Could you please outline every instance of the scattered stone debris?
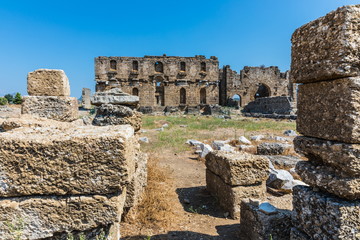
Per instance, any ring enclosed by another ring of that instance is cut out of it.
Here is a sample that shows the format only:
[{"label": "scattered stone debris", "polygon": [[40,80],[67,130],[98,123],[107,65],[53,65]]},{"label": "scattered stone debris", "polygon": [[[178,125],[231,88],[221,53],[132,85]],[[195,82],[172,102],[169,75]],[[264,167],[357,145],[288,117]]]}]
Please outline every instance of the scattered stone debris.
[{"label": "scattered stone debris", "polygon": [[149,143],[149,141],[148,137],[141,137],[140,136],[139,141],[146,143]]},{"label": "scattered stone debris", "polygon": [[262,135],[254,135],[256,136],[251,136],[251,140],[254,141],[260,141],[264,139],[266,137]]},{"label": "scattered stone debris", "polygon": [[289,136],[297,136],[297,133],[293,130],[286,130],[284,133],[284,135]]},{"label": "scattered stone debris", "polygon": [[251,145],[252,144],[251,141],[250,141],[244,136],[240,136],[242,137],[239,137],[238,141],[243,144],[247,145]]},{"label": "scattered stone debris", "polygon": [[272,143],[266,142],[262,143],[257,146],[257,154],[260,155],[277,155],[286,154],[292,147],[292,145],[288,144],[280,143],[276,143],[270,142]]}]

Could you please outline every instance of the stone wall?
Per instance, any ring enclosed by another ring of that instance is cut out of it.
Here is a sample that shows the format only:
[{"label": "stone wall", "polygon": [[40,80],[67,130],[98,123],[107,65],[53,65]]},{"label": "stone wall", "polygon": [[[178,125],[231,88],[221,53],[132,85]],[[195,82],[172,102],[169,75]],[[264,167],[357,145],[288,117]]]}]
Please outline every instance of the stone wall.
[{"label": "stone wall", "polygon": [[130,94],[140,96],[140,106],[173,106],[186,105],[195,106],[201,103],[214,104],[218,104],[218,78],[219,72],[218,61],[216,57],[211,57],[207,60],[204,56],[186,57],[173,57],[164,55],[164,56],[126,57],[97,57],[95,60],[95,69],[96,91],[104,91],[116,87],[121,87],[123,91]]},{"label": "stone wall", "polygon": [[301,27],[295,31],[292,37],[292,71],[295,83],[302,83],[299,87],[297,129],[303,136],[296,137],[294,141],[295,150],[305,155],[309,160],[299,162],[296,166],[296,171],[302,179],[310,187],[296,186],[293,195],[293,223],[294,227],[291,231],[291,240],[304,239],[360,239],[360,171],[357,151],[360,141],[359,127],[360,111],[359,99],[360,87],[359,63],[360,5],[345,6]]},{"label": "stone wall", "polygon": [[273,97],[257,98],[256,100],[249,103],[244,107],[243,111],[249,113],[253,113],[272,114],[281,114],[285,115],[292,114],[294,110],[293,108],[293,104],[290,97],[281,96],[279,97]]}]

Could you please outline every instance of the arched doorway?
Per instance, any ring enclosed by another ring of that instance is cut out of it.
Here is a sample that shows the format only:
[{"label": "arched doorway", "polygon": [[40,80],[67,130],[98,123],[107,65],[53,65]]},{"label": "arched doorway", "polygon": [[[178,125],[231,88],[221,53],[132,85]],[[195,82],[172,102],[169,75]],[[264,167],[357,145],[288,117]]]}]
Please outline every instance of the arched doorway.
[{"label": "arched doorway", "polygon": [[155,88],[156,88],[155,92],[156,104],[159,106],[165,106],[165,98],[164,96],[165,92],[163,80],[165,80],[160,76],[159,76],[155,78]]},{"label": "arched doorway", "polygon": [[200,91],[200,104],[206,104],[207,100],[206,102],[206,89],[205,88],[201,88]]},{"label": "arched doorway", "polygon": [[181,88],[180,91],[180,104],[186,104],[186,90],[183,88]]},{"label": "arched doorway", "polygon": [[241,101],[241,96],[238,94],[234,94],[231,99],[232,99],[234,103],[236,103],[237,106],[240,107],[242,106]]},{"label": "arched doorway", "polygon": [[155,71],[159,73],[163,73],[163,63],[158,61],[158,62],[155,63]]},{"label": "arched doorway", "polygon": [[139,92],[138,88],[133,88],[132,93],[132,95],[137,96],[139,96]]},{"label": "arched doorway", "polygon": [[110,60],[110,69],[113,70],[117,70],[117,64],[116,60]]},{"label": "arched doorway", "polygon": [[254,96],[255,99],[265,97],[269,97],[270,95],[270,88],[266,85],[261,83],[261,84],[258,85],[258,88]]}]

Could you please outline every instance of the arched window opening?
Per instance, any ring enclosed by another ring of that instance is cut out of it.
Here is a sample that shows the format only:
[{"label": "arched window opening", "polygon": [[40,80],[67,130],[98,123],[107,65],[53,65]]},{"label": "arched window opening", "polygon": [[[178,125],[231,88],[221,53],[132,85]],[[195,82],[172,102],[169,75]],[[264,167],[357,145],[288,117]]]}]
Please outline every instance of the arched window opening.
[{"label": "arched window opening", "polygon": [[254,96],[255,99],[265,97],[269,97],[270,95],[270,90],[268,86],[264,84],[259,84],[258,87],[257,91]]},{"label": "arched window opening", "polygon": [[181,88],[180,91],[180,104],[186,104],[186,90],[183,88]]},{"label": "arched window opening", "polygon": [[163,82],[164,79],[160,76],[158,76],[155,78],[155,82],[156,90],[155,92],[156,104],[160,106],[165,106],[165,90]]},{"label": "arched window opening", "polygon": [[155,65],[155,71],[161,73],[163,73],[163,63],[161,62],[156,62]]},{"label": "arched window opening", "polygon": [[186,63],[184,62],[180,62],[180,71],[186,71]]},{"label": "arched window opening", "polygon": [[206,72],[206,63],[205,62],[201,62],[201,71]]},{"label": "arched window opening", "polygon": [[110,69],[113,70],[117,70],[117,64],[116,60],[110,60]]},{"label": "arched window opening", "polygon": [[133,61],[132,64],[132,70],[137,71],[138,71],[138,61]]},{"label": "arched window opening", "polygon": [[137,96],[139,96],[139,92],[138,88],[133,88],[132,93],[132,95]]},{"label": "arched window opening", "polygon": [[204,88],[203,87],[200,91],[200,104],[206,104],[206,89]]}]

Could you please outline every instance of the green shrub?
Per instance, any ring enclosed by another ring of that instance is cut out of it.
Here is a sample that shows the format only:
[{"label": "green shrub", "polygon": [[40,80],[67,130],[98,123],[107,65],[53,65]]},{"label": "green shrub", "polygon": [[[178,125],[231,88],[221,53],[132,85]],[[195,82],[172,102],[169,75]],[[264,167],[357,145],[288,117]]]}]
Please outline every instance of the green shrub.
[{"label": "green shrub", "polygon": [[4,97],[0,97],[0,105],[4,105],[8,104],[8,100]]},{"label": "green shrub", "polygon": [[21,104],[23,100],[22,101],[22,97],[20,93],[16,93],[13,101],[14,104]]},{"label": "green shrub", "polygon": [[12,104],[14,99],[13,95],[11,94],[7,94],[3,97],[6,98],[9,104]]}]

